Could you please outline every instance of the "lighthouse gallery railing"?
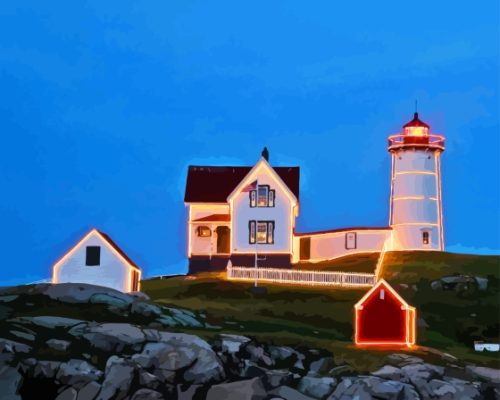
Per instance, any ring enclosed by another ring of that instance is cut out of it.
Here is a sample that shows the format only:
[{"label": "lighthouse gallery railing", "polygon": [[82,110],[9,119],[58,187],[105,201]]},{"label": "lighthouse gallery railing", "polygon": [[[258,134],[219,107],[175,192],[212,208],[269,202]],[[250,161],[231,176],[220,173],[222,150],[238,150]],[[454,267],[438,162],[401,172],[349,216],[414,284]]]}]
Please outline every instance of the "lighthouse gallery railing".
[{"label": "lighthouse gallery railing", "polygon": [[267,282],[304,285],[319,286],[358,287],[372,287],[376,282],[376,278],[375,274],[342,272],[318,271],[270,268],[240,267],[227,265],[227,280]]}]

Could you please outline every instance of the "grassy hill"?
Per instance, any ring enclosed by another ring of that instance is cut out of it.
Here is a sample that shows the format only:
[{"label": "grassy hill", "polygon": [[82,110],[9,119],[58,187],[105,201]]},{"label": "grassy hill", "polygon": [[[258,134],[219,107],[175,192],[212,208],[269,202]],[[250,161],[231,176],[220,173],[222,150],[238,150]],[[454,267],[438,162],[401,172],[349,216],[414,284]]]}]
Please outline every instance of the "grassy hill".
[{"label": "grassy hill", "polygon": [[[143,281],[142,288],[153,300],[164,304],[204,311],[210,323],[225,331],[255,336],[263,340],[284,344],[303,345],[327,349],[334,353],[338,362],[347,361],[357,366],[361,370],[377,365],[384,351],[361,350],[352,346],[353,324],[353,307],[366,290],[353,290],[264,284],[268,289],[267,295],[255,295],[249,292],[250,283],[233,282],[225,280],[224,274],[200,274],[195,276],[184,276]],[[471,349],[474,340],[484,338],[498,340],[500,311],[499,302],[499,275],[500,257],[430,252],[395,252],[386,254],[382,275],[391,283],[410,304],[416,306],[419,320],[418,343],[421,347],[415,351],[425,357],[435,357],[433,351],[424,347],[432,347],[457,357],[464,362],[473,362],[492,367],[499,367],[498,354],[476,353]],[[459,273],[489,278],[488,289],[484,291],[471,290],[466,292],[434,291],[429,282],[440,277]],[[366,272],[374,269],[377,258],[375,254],[344,257],[329,263],[316,264],[312,269],[339,270]]]}]

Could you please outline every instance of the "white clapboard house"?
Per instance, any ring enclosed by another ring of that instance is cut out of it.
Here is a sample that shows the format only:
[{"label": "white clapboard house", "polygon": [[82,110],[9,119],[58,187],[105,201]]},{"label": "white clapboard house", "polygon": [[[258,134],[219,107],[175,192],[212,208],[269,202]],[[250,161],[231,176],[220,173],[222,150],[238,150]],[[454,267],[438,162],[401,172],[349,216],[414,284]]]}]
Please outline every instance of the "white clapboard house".
[{"label": "white clapboard house", "polygon": [[141,270],[106,234],[96,229],[92,229],[58,261],[53,265],[52,283],[85,283],[108,287],[125,292],[139,291],[140,287]]},{"label": "white clapboard house", "polygon": [[319,262],[355,253],[378,252],[384,250],[444,250],[442,215],[440,155],[444,150],[444,137],[430,134],[430,128],[415,114],[413,120],[403,126],[403,132],[388,137],[388,150],[391,156],[390,214],[388,226],[343,228],[317,232],[295,232],[295,222],[300,209],[299,189],[300,169],[296,166],[270,166],[269,153],[265,148],[262,156],[253,167],[231,166],[189,166],[184,200],[188,210],[188,246],[189,272],[224,270],[230,259],[233,266],[252,266],[286,268],[301,261]]}]

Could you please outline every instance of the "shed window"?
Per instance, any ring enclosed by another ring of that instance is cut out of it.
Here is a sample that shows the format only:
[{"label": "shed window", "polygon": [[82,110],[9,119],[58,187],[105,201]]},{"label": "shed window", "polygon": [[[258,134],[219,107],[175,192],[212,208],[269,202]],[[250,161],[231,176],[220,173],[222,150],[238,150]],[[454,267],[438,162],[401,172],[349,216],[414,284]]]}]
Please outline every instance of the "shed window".
[{"label": "shed window", "polygon": [[86,266],[99,266],[100,264],[100,246],[87,246],[86,249]]},{"label": "shed window", "polygon": [[382,300],[384,300],[385,296],[385,290],[383,289],[381,289],[379,294],[379,298]]},{"label": "shed window", "polygon": [[428,245],[429,243],[429,238],[430,236],[428,231],[424,231],[423,233],[422,231],[422,241],[424,245]]}]

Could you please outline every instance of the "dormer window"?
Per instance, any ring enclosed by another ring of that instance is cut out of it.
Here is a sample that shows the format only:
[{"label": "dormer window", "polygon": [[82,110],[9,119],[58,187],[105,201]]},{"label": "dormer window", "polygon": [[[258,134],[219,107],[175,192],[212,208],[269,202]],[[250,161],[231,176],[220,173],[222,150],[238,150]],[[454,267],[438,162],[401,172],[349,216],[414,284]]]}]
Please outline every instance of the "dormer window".
[{"label": "dormer window", "polygon": [[250,207],[275,207],[275,189],[270,189],[270,185],[258,185],[256,189],[249,192],[250,202]]}]

